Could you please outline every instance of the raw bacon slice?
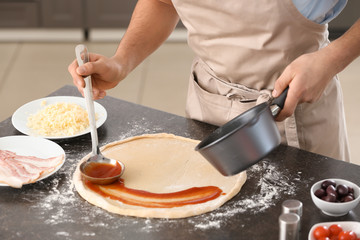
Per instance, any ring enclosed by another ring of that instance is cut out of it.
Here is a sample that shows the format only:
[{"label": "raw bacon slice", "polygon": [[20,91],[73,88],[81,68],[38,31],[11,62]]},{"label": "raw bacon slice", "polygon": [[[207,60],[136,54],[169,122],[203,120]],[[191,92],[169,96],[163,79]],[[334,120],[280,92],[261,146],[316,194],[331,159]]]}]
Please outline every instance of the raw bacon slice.
[{"label": "raw bacon slice", "polygon": [[13,152],[6,150],[0,150],[0,182],[7,184],[12,187],[21,188],[23,184],[33,183],[42,176],[53,171],[53,170],[63,162],[64,156],[62,155],[45,159],[32,156],[20,156]]}]

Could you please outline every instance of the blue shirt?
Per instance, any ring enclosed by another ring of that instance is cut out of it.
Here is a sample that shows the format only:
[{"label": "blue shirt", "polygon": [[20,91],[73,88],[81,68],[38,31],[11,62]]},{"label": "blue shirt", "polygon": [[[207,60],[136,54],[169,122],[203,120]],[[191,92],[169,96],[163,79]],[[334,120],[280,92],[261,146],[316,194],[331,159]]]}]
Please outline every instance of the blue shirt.
[{"label": "blue shirt", "polygon": [[320,24],[324,24],[328,23],[340,14],[340,13],[345,7],[347,3],[347,0],[292,0],[294,4],[301,14],[310,20],[316,23]]}]

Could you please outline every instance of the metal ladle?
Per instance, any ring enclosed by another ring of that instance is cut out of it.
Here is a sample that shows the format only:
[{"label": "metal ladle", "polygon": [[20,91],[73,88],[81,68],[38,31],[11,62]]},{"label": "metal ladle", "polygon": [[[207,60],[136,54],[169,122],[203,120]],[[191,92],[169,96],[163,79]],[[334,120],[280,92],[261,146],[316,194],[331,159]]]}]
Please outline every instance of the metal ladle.
[{"label": "metal ladle", "polygon": [[[91,138],[92,140],[92,156],[87,160],[83,162],[80,166],[80,170],[83,177],[93,183],[100,184],[109,184],[119,179],[123,173],[125,168],[124,164],[120,161],[112,159],[107,158],[101,154],[100,150],[98,146],[98,138],[96,126],[94,104],[93,99],[92,88],[91,75],[87,76],[84,76],[85,86],[84,90],[84,94],[86,102],[86,106],[89,118]],[[91,163],[101,163],[114,165],[115,168],[117,163],[121,166],[121,170],[120,174],[114,176],[108,177],[93,177],[86,174],[86,168],[90,166]],[[89,61],[89,56],[88,51],[85,45],[81,44],[76,46],[75,51],[78,64],[80,66]]]}]

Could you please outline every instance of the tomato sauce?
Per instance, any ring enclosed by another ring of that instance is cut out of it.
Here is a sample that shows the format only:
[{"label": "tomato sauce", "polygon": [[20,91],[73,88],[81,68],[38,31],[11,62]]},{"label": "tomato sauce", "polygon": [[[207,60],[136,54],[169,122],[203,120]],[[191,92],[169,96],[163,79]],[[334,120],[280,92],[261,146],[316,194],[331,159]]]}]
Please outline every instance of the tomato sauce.
[{"label": "tomato sauce", "polygon": [[186,205],[203,203],[217,198],[223,194],[221,189],[215,186],[195,187],[191,188],[181,191],[169,193],[154,193],[146,191],[128,188],[126,187],[123,179],[119,179],[119,180],[109,185],[99,185],[89,182],[91,181],[84,180],[85,185],[90,189],[104,197],[119,201],[125,204],[138,206],[152,208],[163,208],[180,207]]}]

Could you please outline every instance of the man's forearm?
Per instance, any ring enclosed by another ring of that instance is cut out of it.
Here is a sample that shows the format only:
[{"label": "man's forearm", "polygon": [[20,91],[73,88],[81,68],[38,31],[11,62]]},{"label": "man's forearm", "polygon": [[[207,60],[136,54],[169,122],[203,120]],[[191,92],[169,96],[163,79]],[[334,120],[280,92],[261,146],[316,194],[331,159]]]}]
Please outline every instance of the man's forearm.
[{"label": "man's forearm", "polygon": [[172,4],[168,4],[158,0],[139,0],[134,11],[128,28],[122,40],[121,41],[114,57],[126,68],[127,74],[131,71],[160,46],[168,37],[174,29],[179,19],[177,14]]},{"label": "man's forearm", "polygon": [[335,73],[339,73],[354,60],[360,56],[360,20],[359,18],[349,30],[340,37],[329,44],[329,46],[324,49],[328,50],[328,56],[334,64],[333,65]]}]

